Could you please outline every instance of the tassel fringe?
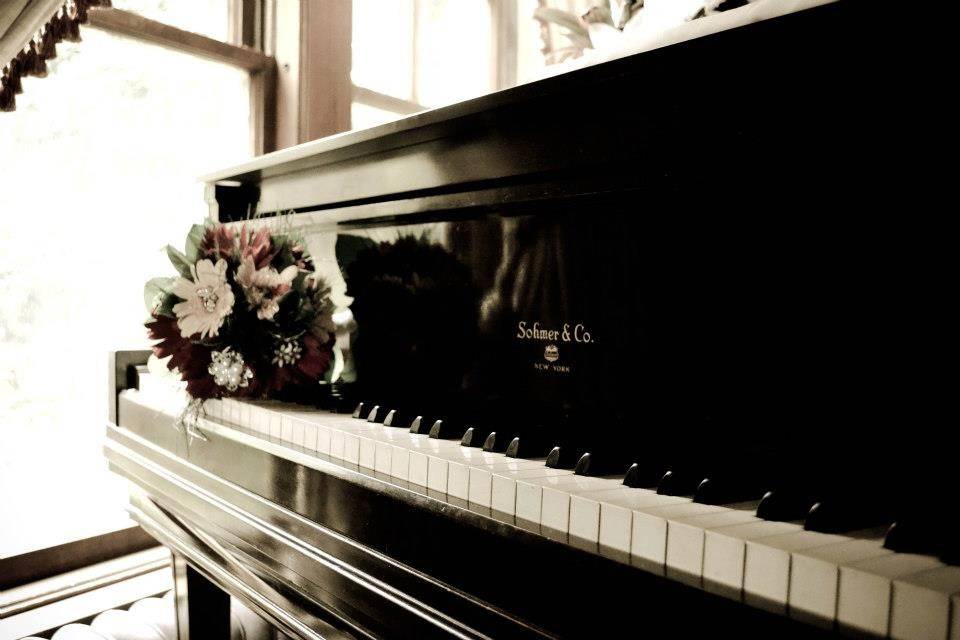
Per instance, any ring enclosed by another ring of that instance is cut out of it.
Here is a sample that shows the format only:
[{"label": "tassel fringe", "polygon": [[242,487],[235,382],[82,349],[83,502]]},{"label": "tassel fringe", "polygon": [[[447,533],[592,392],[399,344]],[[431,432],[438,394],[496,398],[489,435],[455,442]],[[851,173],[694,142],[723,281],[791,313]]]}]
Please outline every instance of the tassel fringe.
[{"label": "tassel fringe", "polygon": [[89,18],[88,9],[92,7],[112,8],[112,0],[67,0],[64,4],[37,33],[29,43],[11,60],[2,69],[0,89],[0,110],[5,112],[14,111],[16,107],[16,95],[23,93],[21,78],[28,76],[41,78],[49,75],[46,61],[57,58],[56,45],[61,42],[81,42],[80,25],[87,23]]}]

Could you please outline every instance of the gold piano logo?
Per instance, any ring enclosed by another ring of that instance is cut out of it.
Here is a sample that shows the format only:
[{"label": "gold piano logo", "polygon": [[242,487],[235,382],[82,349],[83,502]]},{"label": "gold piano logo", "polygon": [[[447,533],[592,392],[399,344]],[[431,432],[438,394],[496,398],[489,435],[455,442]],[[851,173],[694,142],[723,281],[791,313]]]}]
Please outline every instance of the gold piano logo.
[{"label": "gold piano logo", "polygon": [[559,358],[559,350],[555,344],[551,344],[545,347],[544,354],[544,359],[549,362],[556,362]]}]

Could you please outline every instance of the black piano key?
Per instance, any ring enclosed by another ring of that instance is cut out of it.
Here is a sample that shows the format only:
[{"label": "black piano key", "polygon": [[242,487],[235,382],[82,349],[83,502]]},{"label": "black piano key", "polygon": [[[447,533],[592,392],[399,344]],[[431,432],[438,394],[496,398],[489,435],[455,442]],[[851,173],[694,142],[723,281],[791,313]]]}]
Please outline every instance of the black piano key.
[{"label": "black piano key", "polygon": [[569,444],[565,444],[552,447],[547,455],[546,466],[550,468],[561,469],[573,469],[576,465],[582,453],[579,448]]},{"label": "black piano key", "polygon": [[825,533],[839,533],[890,525],[893,519],[888,506],[866,496],[846,495],[828,495],[812,506],[805,519],[804,529]]},{"label": "black piano key", "polygon": [[355,418],[366,420],[368,416],[374,405],[374,403],[361,401],[356,407],[353,412],[352,416]]},{"label": "black piano key", "polygon": [[504,452],[506,456],[516,458],[541,458],[546,456],[550,450],[550,446],[541,433],[534,432],[524,433],[521,432],[511,440]]},{"label": "black piano key", "polygon": [[803,520],[817,500],[808,490],[786,488],[775,488],[768,491],[762,497],[756,512],[757,517],[767,520],[776,521],[790,521]]},{"label": "black piano key", "polygon": [[582,454],[573,469],[576,475],[598,476],[625,475],[629,468],[629,463],[626,457],[613,452],[601,450],[589,451]]},{"label": "black piano key", "polygon": [[470,447],[482,448],[486,440],[492,431],[489,426],[479,425],[474,425],[466,428],[461,439],[461,445]]},{"label": "black piano key", "polygon": [[764,484],[757,482],[754,478],[717,474],[710,474],[700,482],[693,496],[693,501],[699,503],[717,505],[745,502],[760,498],[764,492]]},{"label": "black piano key", "polygon": [[431,427],[429,433],[429,437],[435,439],[453,439],[462,440],[466,429],[462,421],[449,418],[436,420]]},{"label": "black piano key", "polygon": [[514,437],[510,432],[504,431],[491,431],[486,437],[482,446],[482,450],[488,452],[497,452],[502,453],[506,451]]},{"label": "black piano key", "polygon": [[414,416],[411,416],[411,414],[403,409],[396,408],[390,410],[385,416],[383,422],[384,426],[388,426],[398,428],[409,428]]},{"label": "black piano key", "polygon": [[368,422],[375,423],[382,423],[386,417],[387,411],[385,406],[375,405],[370,411],[366,419]]},{"label": "black piano key", "polygon": [[424,435],[428,435],[431,428],[436,421],[434,418],[421,415],[417,415],[410,423],[409,431],[412,433]]},{"label": "black piano key", "polygon": [[655,488],[666,472],[666,469],[661,465],[646,464],[635,462],[628,467],[623,483],[625,486],[633,488]]},{"label": "black piano key", "polygon": [[706,473],[680,467],[676,467],[667,471],[659,481],[657,485],[657,493],[662,495],[679,496],[692,496],[704,478]]}]

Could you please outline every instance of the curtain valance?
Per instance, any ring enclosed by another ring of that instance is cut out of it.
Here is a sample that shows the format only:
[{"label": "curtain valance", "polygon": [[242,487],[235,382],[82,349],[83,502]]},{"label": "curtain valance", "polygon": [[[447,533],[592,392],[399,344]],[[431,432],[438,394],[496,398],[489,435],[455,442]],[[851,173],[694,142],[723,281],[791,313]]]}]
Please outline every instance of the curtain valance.
[{"label": "curtain valance", "polygon": [[87,21],[87,10],[93,6],[111,6],[110,0],[71,0],[65,3],[61,0],[0,0],[0,62],[3,66],[0,81],[0,111],[14,111],[16,104],[16,95],[22,93],[22,78],[28,76],[43,77],[47,75],[46,60],[56,58],[56,44],[62,41],[79,42],[80,38],[79,26]]}]

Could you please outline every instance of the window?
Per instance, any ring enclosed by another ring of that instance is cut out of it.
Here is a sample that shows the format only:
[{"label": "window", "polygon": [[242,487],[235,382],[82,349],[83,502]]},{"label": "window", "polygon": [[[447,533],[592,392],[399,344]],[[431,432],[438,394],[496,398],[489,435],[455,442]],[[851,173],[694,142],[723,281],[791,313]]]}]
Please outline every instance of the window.
[{"label": "window", "polygon": [[128,526],[125,485],[108,471],[101,450],[106,413],[107,384],[106,351],[119,348],[144,348],[142,287],[147,278],[170,270],[161,248],[167,243],[182,244],[184,230],[207,215],[199,175],[252,156],[250,74],[240,68],[86,27],[80,44],[61,43],[47,79],[26,78],[15,112],[0,116],[0,368],[0,558]]},{"label": "window", "polygon": [[353,0],[352,55],[353,64],[351,78],[356,88],[352,112],[354,128],[363,128],[427,108],[448,104],[487,93],[496,88],[493,51],[494,33],[490,0],[397,0],[387,3],[376,0]]},{"label": "window", "polygon": [[222,41],[227,41],[229,36],[229,0],[114,0],[112,3],[114,7],[125,10],[189,31],[197,33]]},{"label": "window", "polygon": [[[543,0],[393,0],[387,3],[376,0],[353,0],[352,59],[351,77],[354,87],[352,110],[353,128],[369,127],[421,110],[457,102],[541,77],[545,65],[540,23],[532,16]],[[568,0],[553,0],[567,9]]]}]

